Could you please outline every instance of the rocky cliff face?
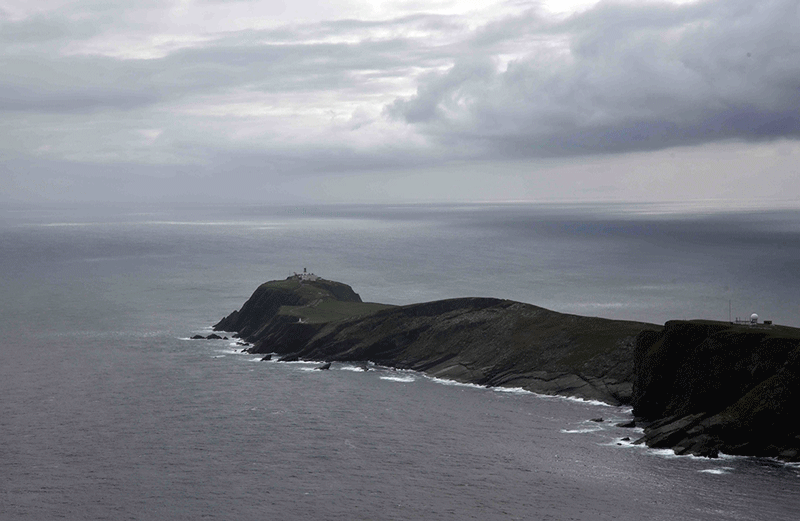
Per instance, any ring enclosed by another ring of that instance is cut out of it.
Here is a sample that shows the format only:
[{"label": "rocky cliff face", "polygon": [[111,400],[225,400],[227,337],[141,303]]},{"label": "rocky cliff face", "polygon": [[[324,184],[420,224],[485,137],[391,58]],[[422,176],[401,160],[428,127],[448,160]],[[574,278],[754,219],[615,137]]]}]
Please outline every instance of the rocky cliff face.
[{"label": "rocky cliff face", "polygon": [[716,322],[686,321],[667,322],[662,331],[643,332],[637,340],[634,356],[635,376],[633,391],[634,414],[650,422],[641,441],[649,446],[674,448],[676,453],[715,456],[720,451],[730,454],[769,456],[795,461],[800,460],[800,422],[797,418],[797,404],[800,397],[800,330],[776,326],[742,326]]},{"label": "rocky cliff face", "polygon": [[398,307],[356,319],[328,324],[298,352],[301,357],[324,360],[369,360],[379,364],[425,372],[434,376],[482,385],[519,387],[536,392],[574,396],[620,404],[630,402],[633,376],[632,354],[636,335],[649,325],[562,314],[519,302],[484,298],[462,298]]},{"label": "rocky cliff face", "polygon": [[[254,345],[249,351],[256,353],[275,353],[313,360],[338,361],[370,361],[383,365],[422,371],[440,377],[484,385],[521,387],[532,391],[581,397],[619,404],[630,402],[633,378],[633,352],[636,335],[655,325],[561,314],[531,305],[505,300],[478,298],[455,299],[376,310],[353,304],[361,301],[352,290],[346,291],[337,283],[321,280],[321,287],[309,286],[326,294],[307,298],[308,287],[290,286],[282,281],[263,284],[238,312],[234,312],[214,326],[216,330],[234,331]],[[321,315],[317,311],[323,308],[329,313]],[[320,315],[335,318],[319,320]]]}]

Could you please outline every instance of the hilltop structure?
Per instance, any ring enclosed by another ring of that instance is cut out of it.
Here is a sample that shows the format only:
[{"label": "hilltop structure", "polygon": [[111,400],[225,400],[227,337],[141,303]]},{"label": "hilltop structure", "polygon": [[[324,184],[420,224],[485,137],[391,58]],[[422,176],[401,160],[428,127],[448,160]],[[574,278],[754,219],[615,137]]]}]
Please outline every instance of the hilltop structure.
[{"label": "hilltop structure", "polygon": [[303,268],[303,273],[299,274],[295,272],[293,277],[301,281],[307,281],[311,282],[319,279],[320,278],[313,273],[308,273],[307,268]]}]

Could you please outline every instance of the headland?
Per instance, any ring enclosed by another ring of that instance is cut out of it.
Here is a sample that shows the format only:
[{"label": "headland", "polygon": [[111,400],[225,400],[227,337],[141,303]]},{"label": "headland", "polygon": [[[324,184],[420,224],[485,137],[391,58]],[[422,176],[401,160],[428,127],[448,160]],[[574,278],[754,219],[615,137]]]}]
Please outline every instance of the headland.
[{"label": "headland", "polygon": [[479,385],[515,387],[539,393],[598,400],[615,405],[632,405],[636,425],[644,427],[644,436],[637,441],[653,447],[670,447],[677,453],[715,457],[719,453],[776,457],[790,461],[800,461],[800,435],[793,409],[800,395],[800,330],[781,326],[753,326],[705,321],[671,321],[664,326],[559,313],[529,304],[493,298],[460,298],[400,306],[363,302],[358,294],[345,284],[303,274],[261,284],[243,306],[214,325],[214,330],[231,332],[250,344],[247,352],[277,355],[282,360],[370,362],[391,367],[421,371],[433,376]]}]

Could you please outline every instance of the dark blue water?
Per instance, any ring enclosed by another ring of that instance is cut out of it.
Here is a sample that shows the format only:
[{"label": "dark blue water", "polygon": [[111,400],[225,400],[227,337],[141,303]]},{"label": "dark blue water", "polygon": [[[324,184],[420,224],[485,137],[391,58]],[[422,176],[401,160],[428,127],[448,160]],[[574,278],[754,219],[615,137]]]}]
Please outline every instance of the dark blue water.
[{"label": "dark blue water", "polygon": [[186,341],[244,302],[257,284],[307,267],[319,275],[351,284],[366,300],[399,303],[472,295],[512,298],[566,312],[661,322],[670,318],[727,318],[729,302],[734,316],[756,312],[779,323],[799,326],[800,213],[792,211],[734,213],[619,206],[508,206],[455,207],[163,208],[74,208],[5,210],[0,227],[0,519],[795,519],[800,505],[798,468],[750,458],[699,459],[635,447],[621,439],[636,434],[612,425],[629,417],[627,410],[588,403],[443,383],[417,374],[337,365],[330,372],[311,371],[312,364],[270,364],[236,351],[229,341]]}]

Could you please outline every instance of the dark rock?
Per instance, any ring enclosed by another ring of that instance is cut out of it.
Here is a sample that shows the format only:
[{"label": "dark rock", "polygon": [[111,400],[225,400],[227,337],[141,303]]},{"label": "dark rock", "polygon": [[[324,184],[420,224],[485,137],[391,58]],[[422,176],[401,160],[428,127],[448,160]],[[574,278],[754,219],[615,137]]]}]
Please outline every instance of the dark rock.
[{"label": "dark rock", "polygon": [[603,418],[594,418],[589,421],[595,422],[599,422],[598,423],[605,421],[604,420]]},{"label": "dark rock", "polygon": [[193,336],[192,335],[191,339],[201,339],[205,340],[207,338],[201,335],[198,334]]},{"label": "dark rock", "polygon": [[629,437],[625,437],[621,439],[621,441],[625,441],[627,442],[631,441],[631,438]]},{"label": "dark rock", "polygon": [[634,358],[636,377],[633,390],[634,415],[653,421],[645,426],[645,435],[638,441],[653,447],[671,447],[676,453],[715,457],[720,453],[774,457],[795,461],[800,450],[800,442],[797,438],[795,403],[800,399],[800,330],[779,326],[765,328],[706,321],[673,321],[667,323],[662,332],[643,332],[637,340]]},{"label": "dark rock", "polygon": [[331,366],[331,362],[327,362],[315,368],[317,370],[329,370]]},{"label": "dark rock", "polygon": [[222,337],[216,334],[211,334],[207,336],[206,339],[211,340],[212,340],[222,339]]},{"label": "dark rock", "polygon": [[634,420],[630,420],[632,421],[617,423],[616,425],[617,427],[626,428],[634,428],[636,427],[636,423]]},{"label": "dark rock", "polygon": [[272,359],[272,355],[270,354],[268,354],[261,358],[261,361],[270,361]]}]

